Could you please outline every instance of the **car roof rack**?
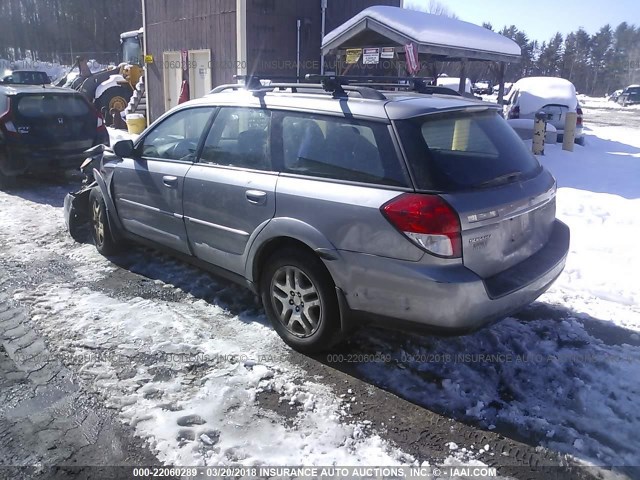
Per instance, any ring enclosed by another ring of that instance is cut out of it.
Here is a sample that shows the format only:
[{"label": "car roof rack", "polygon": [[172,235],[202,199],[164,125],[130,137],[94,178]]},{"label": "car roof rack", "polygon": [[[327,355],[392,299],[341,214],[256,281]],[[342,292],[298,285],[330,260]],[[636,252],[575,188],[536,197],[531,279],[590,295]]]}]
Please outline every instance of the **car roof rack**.
[{"label": "car roof rack", "polygon": [[[386,100],[387,98],[384,94],[377,90],[363,85],[349,85],[349,81],[344,77],[315,75],[307,74],[304,79],[308,83],[302,82],[296,77],[281,77],[267,76],[263,77],[254,75],[242,76],[235,76],[236,79],[244,82],[242,83],[221,85],[213,89],[210,93],[218,93],[230,90],[245,90],[255,92],[267,92],[279,89],[291,89],[293,93],[297,93],[298,89],[313,90],[322,90],[325,92],[331,93],[333,98],[340,99],[348,99],[348,92],[354,92],[359,94],[363,99]],[[262,82],[276,80],[277,79],[291,79],[295,82],[287,83],[264,83]]]},{"label": "car roof rack", "polygon": [[[429,77],[383,76],[374,77],[370,76],[345,76],[308,74],[303,78],[292,76],[257,75],[237,75],[233,78],[243,83],[228,84],[216,87],[209,93],[217,93],[229,90],[246,90],[254,93],[288,89],[297,94],[299,89],[312,90],[321,90],[332,94],[332,98],[341,99],[348,98],[348,92],[355,92],[365,99],[383,100],[388,99],[380,89],[394,89],[426,94],[438,93],[460,95],[456,91],[447,87],[438,86],[433,84],[434,79]],[[277,83],[276,80],[284,80],[284,83]]]}]

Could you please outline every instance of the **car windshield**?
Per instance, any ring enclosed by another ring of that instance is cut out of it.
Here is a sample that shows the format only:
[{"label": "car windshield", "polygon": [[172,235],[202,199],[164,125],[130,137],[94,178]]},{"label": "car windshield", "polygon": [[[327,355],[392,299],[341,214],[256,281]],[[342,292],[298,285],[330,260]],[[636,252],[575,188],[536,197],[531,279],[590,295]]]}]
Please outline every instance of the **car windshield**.
[{"label": "car windshield", "polygon": [[15,84],[36,85],[47,84],[51,82],[48,76],[45,72],[35,71],[15,71],[4,79],[5,82]]},{"label": "car windshield", "polygon": [[46,94],[34,94],[22,95],[18,97],[17,106],[17,110],[20,115],[24,117],[74,116],[79,116],[86,115],[89,111],[89,107],[86,101],[82,98],[76,95],[44,93]]},{"label": "car windshield", "polygon": [[506,183],[521,178],[535,175],[541,168],[537,160],[513,130],[496,111],[473,112],[460,112],[428,115],[397,122],[397,127],[418,189],[423,190],[448,192],[468,189],[488,187],[496,183]]},{"label": "car windshield", "polygon": [[124,63],[139,65],[142,63],[142,50],[139,38],[137,37],[130,37],[122,39],[122,54]]}]

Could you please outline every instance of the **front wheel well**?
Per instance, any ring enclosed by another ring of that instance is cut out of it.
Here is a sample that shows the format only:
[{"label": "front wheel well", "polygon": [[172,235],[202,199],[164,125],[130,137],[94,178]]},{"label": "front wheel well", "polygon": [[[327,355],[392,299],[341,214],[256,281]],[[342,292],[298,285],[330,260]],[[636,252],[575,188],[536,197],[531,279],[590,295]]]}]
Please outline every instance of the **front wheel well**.
[{"label": "front wheel well", "polygon": [[303,242],[290,237],[279,237],[270,240],[259,249],[254,259],[252,269],[252,279],[259,289],[260,279],[266,262],[275,252],[283,250],[299,250],[316,255],[313,249]]}]

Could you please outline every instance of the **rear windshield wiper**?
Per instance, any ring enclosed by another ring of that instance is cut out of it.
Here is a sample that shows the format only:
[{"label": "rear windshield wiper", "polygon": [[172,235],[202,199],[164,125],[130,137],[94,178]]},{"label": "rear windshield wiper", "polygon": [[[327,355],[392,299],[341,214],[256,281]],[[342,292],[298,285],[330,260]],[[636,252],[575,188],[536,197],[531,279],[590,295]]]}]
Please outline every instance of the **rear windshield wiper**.
[{"label": "rear windshield wiper", "polygon": [[478,184],[475,186],[479,188],[487,187],[509,183],[510,183],[518,179],[524,173],[520,171],[514,171],[494,178]]}]

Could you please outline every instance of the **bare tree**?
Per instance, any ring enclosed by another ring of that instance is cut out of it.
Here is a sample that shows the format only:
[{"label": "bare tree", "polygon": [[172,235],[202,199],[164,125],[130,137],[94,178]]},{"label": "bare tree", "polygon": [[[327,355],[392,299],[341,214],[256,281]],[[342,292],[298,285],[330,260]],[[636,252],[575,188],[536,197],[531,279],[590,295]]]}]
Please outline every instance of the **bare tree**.
[{"label": "bare tree", "polygon": [[140,2],[132,0],[95,0],[91,2],[84,0],[0,0],[0,57],[10,61],[24,59],[73,63],[75,55],[80,54],[103,62],[118,61],[119,39],[119,32],[138,29],[142,23]]},{"label": "bare tree", "polygon": [[430,0],[426,1],[417,1],[407,4],[405,7],[412,10],[421,11],[435,15],[439,15],[451,18],[457,19],[459,18],[454,12],[441,2],[437,0]]}]

